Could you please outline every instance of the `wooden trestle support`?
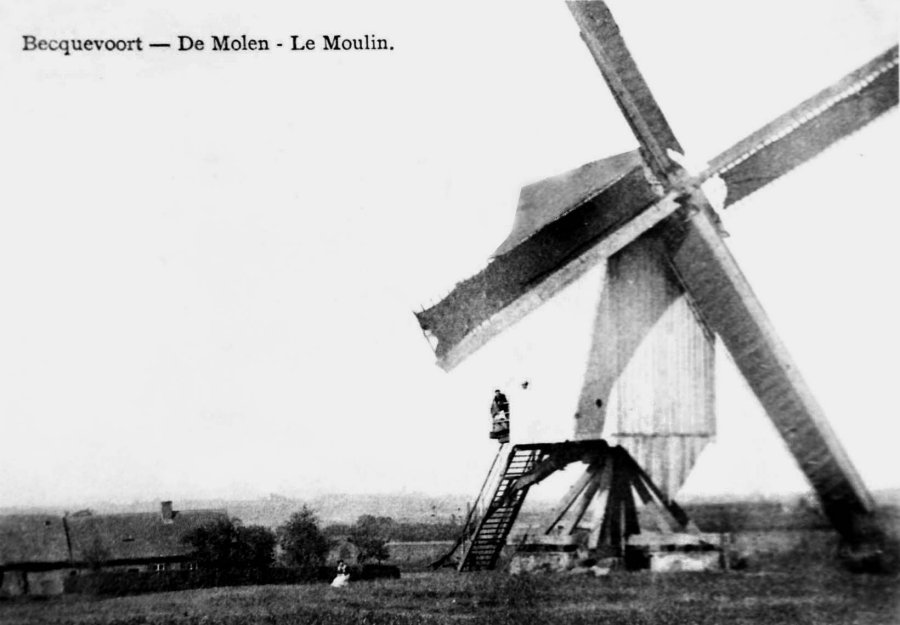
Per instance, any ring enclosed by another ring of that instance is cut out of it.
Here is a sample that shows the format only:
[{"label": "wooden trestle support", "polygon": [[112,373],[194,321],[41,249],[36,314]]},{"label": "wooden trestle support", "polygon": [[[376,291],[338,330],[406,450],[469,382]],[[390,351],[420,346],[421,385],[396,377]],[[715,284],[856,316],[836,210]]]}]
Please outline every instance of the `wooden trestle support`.
[{"label": "wooden trestle support", "polygon": [[[454,563],[461,572],[495,568],[529,489],[570,464],[580,462],[587,466],[541,527],[517,541],[518,550],[526,550],[555,542],[576,541],[594,557],[624,557],[628,540],[642,532],[638,517],[639,507],[651,515],[660,533],[686,532],[698,533],[682,509],[662,492],[622,446],[610,446],[604,439],[516,445],[506,455],[505,446],[501,446],[476,501],[471,509],[462,533],[450,551],[432,565],[436,568]],[[594,510],[587,527],[581,526],[590,508]]]}]

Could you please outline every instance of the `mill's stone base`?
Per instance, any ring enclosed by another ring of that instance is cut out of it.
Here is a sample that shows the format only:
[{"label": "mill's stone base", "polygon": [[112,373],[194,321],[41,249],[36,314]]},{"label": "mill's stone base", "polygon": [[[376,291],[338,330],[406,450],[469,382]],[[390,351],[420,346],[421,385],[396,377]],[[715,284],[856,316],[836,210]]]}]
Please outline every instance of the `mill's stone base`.
[{"label": "mill's stone base", "polygon": [[664,533],[643,532],[629,538],[626,548],[626,562],[631,569],[648,569],[654,572],[708,571],[722,569],[724,560],[723,536],[718,534]]},{"label": "mill's stone base", "polygon": [[641,570],[663,573],[719,570],[723,568],[723,536],[718,534],[663,533],[644,532],[629,538],[623,559],[597,550],[590,550],[575,537],[567,537],[556,542],[552,538],[542,537],[533,543],[520,545],[511,559],[510,574],[533,573],[581,573],[602,576],[618,569]]}]

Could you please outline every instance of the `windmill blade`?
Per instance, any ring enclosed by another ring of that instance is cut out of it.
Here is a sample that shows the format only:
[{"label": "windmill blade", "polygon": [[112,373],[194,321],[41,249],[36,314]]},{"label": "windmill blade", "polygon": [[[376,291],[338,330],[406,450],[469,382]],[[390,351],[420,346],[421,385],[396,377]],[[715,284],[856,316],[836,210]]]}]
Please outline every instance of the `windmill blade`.
[{"label": "windmill blade", "polygon": [[451,369],[491,339],[537,308],[596,264],[620,250],[679,209],[675,193],[660,197],[658,188],[648,178],[644,167],[639,165],[595,197],[573,208],[556,220],[545,226],[507,253],[497,257],[476,275],[460,283],[441,301],[416,315],[419,324],[434,349],[438,364],[446,370]]},{"label": "windmill blade", "polygon": [[872,501],[864,485],[787,350],[781,342],[760,303],[725,245],[711,216],[712,210],[698,193],[694,203],[701,209],[690,220],[677,224],[671,219],[664,235],[673,266],[706,322],[721,338],[739,369],[771,419],[821,500],[825,513],[841,535],[852,541],[861,541],[875,528],[871,526]]},{"label": "windmill blade", "polygon": [[708,169],[699,177],[706,178],[717,174],[723,178],[728,188],[726,206],[737,202],[813,157],[835,142],[859,129],[898,103],[898,47],[895,46],[802,103],[741,141],[712,160]]},{"label": "windmill blade", "polygon": [[626,46],[609,8],[601,0],[566,2],[580,29],[582,38],[592,55],[626,119],[643,149],[646,160],[654,174],[664,180],[679,168],[668,156],[668,149],[683,153],[682,149]]}]

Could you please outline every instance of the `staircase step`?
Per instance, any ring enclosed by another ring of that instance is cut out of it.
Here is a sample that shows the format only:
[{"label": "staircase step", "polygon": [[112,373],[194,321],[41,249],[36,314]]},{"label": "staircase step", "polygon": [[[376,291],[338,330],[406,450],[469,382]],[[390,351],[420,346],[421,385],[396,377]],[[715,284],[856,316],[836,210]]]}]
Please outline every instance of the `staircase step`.
[{"label": "staircase step", "polygon": [[531,471],[543,455],[540,449],[519,450],[514,448],[505,468],[498,480],[493,494],[490,499],[480,497],[480,501],[491,501],[467,550],[460,565],[460,570],[475,570],[490,569],[494,567],[514,523],[523,501],[525,492],[521,491],[510,491],[515,480]]}]

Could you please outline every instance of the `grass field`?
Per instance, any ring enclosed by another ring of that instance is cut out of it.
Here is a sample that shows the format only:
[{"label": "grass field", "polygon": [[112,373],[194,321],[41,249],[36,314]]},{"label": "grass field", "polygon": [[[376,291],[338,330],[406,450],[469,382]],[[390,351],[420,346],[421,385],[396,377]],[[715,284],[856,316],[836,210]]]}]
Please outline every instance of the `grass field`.
[{"label": "grass field", "polygon": [[90,599],[68,596],[39,601],[9,601],[0,603],[0,623],[11,625],[46,623],[61,625],[120,625],[307,624],[378,624],[513,623],[535,625],[543,623],[700,624],[880,624],[900,622],[900,580],[896,577],[856,575],[830,568],[773,571],[663,574],[619,573],[603,578],[580,576],[509,576],[503,573],[458,574],[451,571],[407,575],[403,579],[354,584],[341,590],[322,585],[267,586],[197,590],[107,599]]}]

